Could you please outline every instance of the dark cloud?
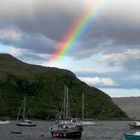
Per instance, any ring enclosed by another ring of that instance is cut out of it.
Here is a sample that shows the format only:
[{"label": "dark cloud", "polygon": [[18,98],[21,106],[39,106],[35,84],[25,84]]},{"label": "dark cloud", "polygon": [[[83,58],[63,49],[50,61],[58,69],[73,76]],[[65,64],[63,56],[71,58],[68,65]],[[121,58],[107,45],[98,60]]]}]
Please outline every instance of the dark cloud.
[{"label": "dark cloud", "polygon": [[44,57],[34,53],[31,53],[27,51],[25,52],[17,58],[25,62],[33,62],[34,64],[37,63],[35,64],[40,64],[44,61],[47,61],[48,60],[47,56],[45,59]]},{"label": "dark cloud", "polygon": [[[77,51],[73,51],[72,54],[73,56],[74,54],[76,58],[80,58],[80,60],[83,56],[83,58],[88,57],[98,52],[108,53],[112,53],[116,52],[116,53],[124,51],[130,49],[140,49],[140,38],[139,40],[140,32],[140,28],[139,26],[125,25],[119,25],[116,23],[110,23],[105,21],[101,23],[100,19],[99,21],[99,25],[97,25],[98,21],[97,19],[97,23],[96,22],[94,26],[91,25],[85,34],[84,33],[80,40],[79,38],[79,42],[78,46],[75,42],[75,48]],[[78,54],[76,53],[74,53],[78,51],[79,52]]]},{"label": "dark cloud", "polygon": [[[31,14],[26,12],[20,16],[17,15],[9,17],[0,17],[1,20],[0,25],[1,28],[8,27],[20,30],[24,36],[28,36],[21,39],[20,42],[16,43],[17,47],[28,48],[35,50],[39,52],[43,52],[46,51],[51,54],[54,49],[58,45],[56,45],[65,35],[67,31],[79,15],[79,7],[77,11],[73,12],[70,11],[71,8],[68,8],[68,10],[60,8],[63,4],[62,3],[58,6],[59,8],[55,5],[56,10],[47,10],[47,3],[44,4],[41,12],[32,12]],[[129,22],[122,22],[118,19],[111,18],[104,18],[99,16],[98,18],[92,20],[88,23],[85,31],[84,32],[74,45],[74,47],[69,51],[68,55],[72,56],[77,59],[83,59],[92,55],[95,53],[100,52],[106,53],[119,52],[123,51],[126,49],[130,49],[139,48],[140,41],[139,38],[140,34],[140,30],[139,26],[134,25]],[[35,36],[37,35],[44,36],[46,40]],[[47,40],[52,40],[52,42],[56,42],[54,44]],[[3,41],[4,43],[8,43],[8,41]],[[34,11],[35,9],[38,7],[34,7]],[[32,11],[27,11],[30,12]]]},{"label": "dark cloud", "polygon": [[15,23],[23,32],[28,33],[35,33],[43,35],[53,40],[60,41],[63,37],[65,34],[67,30],[71,25],[73,20],[72,19],[69,15],[67,15],[64,13],[53,14],[47,15],[45,13],[42,15],[37,15],[31,18],[23,18],[19,20],[17,19],[14,21]]},{"label": "dark cloud", "polygon": [[15,46],[16,46],[22,49],[26,49],[31,51],[31,52],[43,54],[49,54],[53,52],[56,45],[56,42],[50,39],[49,39],[42,35],[37,35],[39,34],[34,35],[30,34],[31,35],[24,34],[26,35],[23,35],[20,41],[16,42]]}]

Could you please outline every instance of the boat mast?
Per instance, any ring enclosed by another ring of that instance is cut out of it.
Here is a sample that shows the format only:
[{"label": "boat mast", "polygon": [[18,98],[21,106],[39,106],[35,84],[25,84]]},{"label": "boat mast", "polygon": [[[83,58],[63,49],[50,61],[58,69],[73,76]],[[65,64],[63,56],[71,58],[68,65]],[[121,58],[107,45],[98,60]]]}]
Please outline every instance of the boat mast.
[{"label": "boat mast", "polygon": [[84,121],[84,93],[82,93],[82,121]]},{"label": "boat mast", "polygon": [[63,117],[65,120],[66,116],[66,86],[64,84],[64,95],[63,108]]},{"label": "boat mast", "polygon": [[64,95],[63,108],[63,117],[66,118],[68,117],[69,108],[69,104],[68,99],[69,101],[68,94],[68,86],[67,88],[64,84]]},{"label": "boat mast", "polygon": [[17,120],[18,120],[21,114],[24,104],[24,100],[23,100],[19,111],[17,116]]},{"label": "boat mast", "polygon": [[26,106],[25,105],[26,97],[24,97],[24,101],[23,108],[23,120],[25,120],[25,108]]},{"label": "boat mast", "polygon": [[69,110],[68,106],[69,108],[68,103],[68,87],[66,87],[66,119],[68,116],[68,108]]}]

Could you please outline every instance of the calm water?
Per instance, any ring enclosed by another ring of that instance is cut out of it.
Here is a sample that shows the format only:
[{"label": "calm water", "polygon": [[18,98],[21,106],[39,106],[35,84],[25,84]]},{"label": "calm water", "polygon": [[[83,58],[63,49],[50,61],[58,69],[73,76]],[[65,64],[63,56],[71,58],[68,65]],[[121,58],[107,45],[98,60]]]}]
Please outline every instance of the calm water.
[{"label": "calm water", "polygon": [[[57,138],[52,138],[48,129],[53,123],[54,122],[46,121],[35,121],[37,125],[36,127],[22,127],[16,126],[16,122],[12,120],[11,124],[5,125],[0,125],[0,140],[62,140]],[[84,126],[84,129],[81,140],[124,140],[123,135],[124,132],[131,132],[135,130],[130,130],[127,124],[131,122],[123,121],[99,121],[98,123],[97,121],[97,125],[89,126]],[[20,134],[11,134],[11,131],[19,131],[22,133]]]}]

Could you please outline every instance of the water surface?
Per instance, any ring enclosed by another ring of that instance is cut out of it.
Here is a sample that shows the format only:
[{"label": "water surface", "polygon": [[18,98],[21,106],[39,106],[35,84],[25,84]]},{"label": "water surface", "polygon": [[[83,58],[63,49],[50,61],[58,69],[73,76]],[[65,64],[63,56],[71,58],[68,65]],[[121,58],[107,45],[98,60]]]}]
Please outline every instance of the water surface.
[{"label": "water surface", "polygon": [[[16,122],[15,121],[11,121],[11,123],[7,125],[0,125],[0,140],[63,140],[59,138],[52,138],[50,132],[48,131],[49,127],[55,122],[49,121],[36,121],[34,122],[38,125],[35,127],[26,127],[16,126]],[[84,126],[84,129],[81,140],[124,140],[123,135],[124,132],[128,132],[133,133],[134,131],[135,130],[130,130],[128,126],[128,123],[131,123],[127,121],[98,121],[97,124],[98,125]],[[21,132],[21,134],[11,134],[11,132]]]}]

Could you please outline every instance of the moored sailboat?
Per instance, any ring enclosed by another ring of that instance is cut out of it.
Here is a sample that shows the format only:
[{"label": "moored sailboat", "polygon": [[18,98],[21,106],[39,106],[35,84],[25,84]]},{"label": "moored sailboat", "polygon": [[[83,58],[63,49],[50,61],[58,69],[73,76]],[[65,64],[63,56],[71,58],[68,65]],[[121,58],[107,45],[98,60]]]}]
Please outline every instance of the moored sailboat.
[{"label": "moored sailboat", "polygon": [[83,92],[82,97],[82,119],[81,124],[84,126],[97,125],[97,123],[93,121],[85,120],[85,94]]},{"label": "moored sailboat", "polygon": [[53,126],[49,128],[50,133],[51,131],[52,137],[63,138],[71,138],[69,139],[75,138],[79,138],[77,139],[81,138],[83,129],[83,127],[80,123],[79,121],[78,121],[74,118],[72,118],[68,116],[69,108],[68,103],[69,105],[68,100],[68,89],[65,85],[64,89],[65,89],[64,95],[65,93],[64,97],[63,106],[63,119],[60,117],[62,119],[60,119],[57,121],[56,122]]},{"label": "moored sailboat", "polygon": [[133,121],[135,122],[131,123],[128,124],[131,129],[140,129],[140,122],[138,121]]},{"label": "moored sailboat", "polygon": [[[1,92],[0,95],[1,108],[3,108],[5,109],[1,111],[4,112],[6,112],[5,107],[6,109],[6,104],[3,97],[2,96]],[[8,119],[4,117],[6,116],[5,114],[3,118],[0,118],[0,125],[3,125],[11,123],[11,121],[10,120],[6,120]]]},{"label": "moored sailboat", "polygon": [[[30,126],[28,127],[36,126],[36,124],[31,121],[32,120],[26,119],[26,106],[25,101],[26,103],[26,97],[24,97],[20,110],[17,117],[17,123],[15,123],[19,126]],[[21,114],[22,111],[22,118],[19,122],[19,118]]]}]

